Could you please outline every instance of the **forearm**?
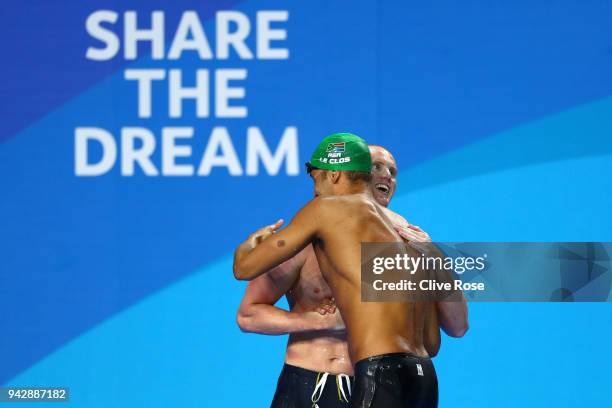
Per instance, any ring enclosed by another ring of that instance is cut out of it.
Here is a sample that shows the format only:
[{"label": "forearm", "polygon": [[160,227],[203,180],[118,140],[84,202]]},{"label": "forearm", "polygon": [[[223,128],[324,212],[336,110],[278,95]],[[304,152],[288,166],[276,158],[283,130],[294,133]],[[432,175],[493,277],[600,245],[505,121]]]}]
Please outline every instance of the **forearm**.
[{"label": "forearm", "polygon": [[[461,290],[452,290],[452,291],[438,293],[444,295],[442,300],[438,301],[436,304],[439,324],[446,334],[452,337],[462,337],[467,331],[469,327],[468,322],[468,311],[467,302]],[[444,268],[437,268],[432,272],[437,281],[454,285],[454,279],[453,272]],[[433,257],[440,259],[444,259],[444,253],[434,244],[424,244],[427,248],[427,255]]]},{"label": "forearm", "polygon": [[424,331],[423,344],[430,357],[434,357],[438,354],[441,344],[440,328],[438,319],[438,315],[435,302],[431,307],[427,307],[426,312],[426,323]]},{"label": "forearm", "polygon": [[469,327],[468,318],[468,311],[467,302],[464,296],[461,293],[461,299],[458,301],[445,301],[437,302],[437,308],[440,327],[451,337],[462,337],[467,331]]},{"label": "forearm", "polygon": [[243,260],[253,249],[253,245],[251,244],[249,239],[245,241],[237,247],[234,253],[233,266],[234,275],[238,280],[238,271],[240,270],[241,264]]},{"label": "forearm", "polygon": [[303,313],[295,312],[290,312],[272,305],[264,304],[253,304],[239,309],[237,318],[238,324],[242,331],[270,335],[280,335],[293,333],[320,330],[320,319],[316,319],[316,312],[307,312]]}]

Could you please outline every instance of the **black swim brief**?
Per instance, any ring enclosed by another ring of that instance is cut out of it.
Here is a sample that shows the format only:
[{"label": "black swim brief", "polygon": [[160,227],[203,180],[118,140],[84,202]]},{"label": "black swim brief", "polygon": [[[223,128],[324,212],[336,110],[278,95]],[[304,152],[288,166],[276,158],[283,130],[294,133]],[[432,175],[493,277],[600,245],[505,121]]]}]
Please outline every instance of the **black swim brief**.
[{"label": "black swim brief", "polygon": [[435,408],[438,404],[438,387],[437,376],[432,362],[430,358],[416,356],[409,353],[391,353],[367,358],[356,363],[355,368],[355,380],[350,407],[355,408],[402,408],[406,407],[417,408]]},{"label": "black swim brief", "polygon": [[321,373],[290,365],[285,363],[279,378],[276,391],[273,400],[271,404],[271,408],[311,408],[315,407],[324,408],[330,408],[337,407],[348,408],[353,378],[344,374],[339,374]]}]

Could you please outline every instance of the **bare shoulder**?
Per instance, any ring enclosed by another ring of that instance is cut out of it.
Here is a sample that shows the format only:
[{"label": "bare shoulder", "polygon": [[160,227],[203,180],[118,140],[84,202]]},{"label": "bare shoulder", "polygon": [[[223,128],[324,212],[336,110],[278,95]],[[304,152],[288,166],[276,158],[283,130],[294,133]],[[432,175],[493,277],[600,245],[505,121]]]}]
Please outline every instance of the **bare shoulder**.
[{"label": "bare shoulder", "polygon": [[397,213],[385,207],[379,207],[381,208],[383,212],[392,222],[395,225],[406,227],[410,225],[409,223],[404,217]]},{"label": "bare shoulder", "polygon": [[376,206],[374,202],[366,196],[362,194],[350,194],[348,195],[341,195],[320,197],[316,198],[320,201],[320,208],[325,209],[335,209],[342,207],[347,209],[352,208],[357,208],[361,209],[365,208],[375,210]]}]

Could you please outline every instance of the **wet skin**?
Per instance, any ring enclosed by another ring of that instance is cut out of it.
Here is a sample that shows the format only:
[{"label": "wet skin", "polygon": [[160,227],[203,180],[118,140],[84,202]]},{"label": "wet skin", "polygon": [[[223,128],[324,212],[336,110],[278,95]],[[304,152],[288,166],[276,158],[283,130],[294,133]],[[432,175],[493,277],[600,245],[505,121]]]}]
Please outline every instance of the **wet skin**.
[{"label": "wet skin", "polygon": [[[353,368],[349,356],[344,325],[338,311],[333,306],[331,290],[321,274],[312,245],[308,245],[294,257],[267,273],[250,282],[238,312],[238,323],[243,331],[265,334],[289,334],[285,358],[286,363],[315,371],[323,372],[352,374]],[[372,192],[376,202],[386,207],[389,203],[396,189],[397,166],[392,154],[380,146],[370,146],[372,161]],[[392,221],[396,230],[406,232],[406,238],[412,241],[428,241],[429,237],[417,227],[412,226],[402,217],[386,208],[385,213]],[[439,327],[431,327],[426,347],[429,353],[435,356],[440,344]],[[287,298],[291,313],[273,306],[284,294]],[[280,240],[278,246],[286,243]],[[330,303],[332,307],[324,306]]]},{"label": "wet skin", "polygon": [[[428,333],[433,332],[430,328],[438,326],[431,316],[435,316],[435,304],[429,302],[377,303],[361,303],[360,280],[360,242],[401,242],[402,238],[395,230],[392,223],[379,205],[375,203],[368,185],[360,182],[355,185],[347,181],[343,172],[323,172],[315,169],[312,175],[315,181],[315,192],[319,196],[307,204],[287,227],[275,234],[270,233],[258,241],[256,246],[243,244],[236,251],[234,272],[237,279],[252,279],[290,258],[303,249],[307,244],[312,243],[322,274],[332,290],[346,326],[351,360],[355,362],[369,356],[393,352],[410,352],[422,356],[428,356],[426,345]],[[277,240],[285,240],[286,246],[278,247]]]}]

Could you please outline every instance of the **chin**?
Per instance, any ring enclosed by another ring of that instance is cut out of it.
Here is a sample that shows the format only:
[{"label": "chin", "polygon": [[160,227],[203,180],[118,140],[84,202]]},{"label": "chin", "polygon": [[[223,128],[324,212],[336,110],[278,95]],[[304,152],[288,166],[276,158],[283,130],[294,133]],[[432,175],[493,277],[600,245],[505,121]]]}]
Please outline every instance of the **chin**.
[{"label": "chin", "polygon": [[381,205],[385,206],[386,207],[388,206],[390,201],[390,197],[386,196],[376,195],[378,196],[375,196],[376,201]]}]

